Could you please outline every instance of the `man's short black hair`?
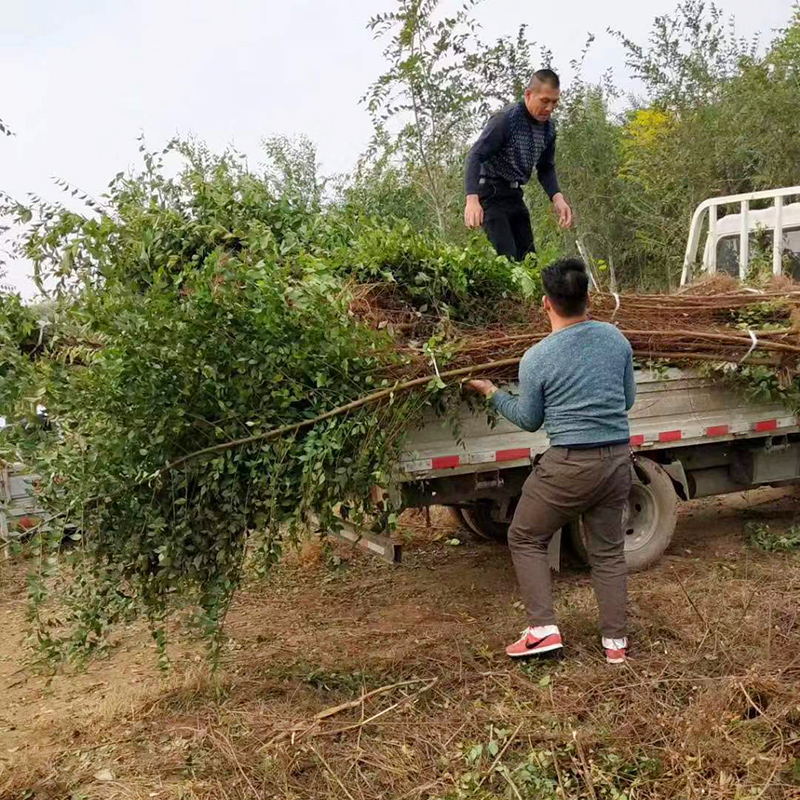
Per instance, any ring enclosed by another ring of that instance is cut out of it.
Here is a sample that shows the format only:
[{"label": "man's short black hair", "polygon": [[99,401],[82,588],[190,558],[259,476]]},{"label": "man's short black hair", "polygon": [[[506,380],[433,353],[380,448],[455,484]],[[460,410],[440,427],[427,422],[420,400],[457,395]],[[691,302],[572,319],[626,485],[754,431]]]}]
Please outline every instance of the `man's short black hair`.
[{"label": "man's short black hair", "polygon": [[529,89],[533,89],[537,83],[543,83],[548,85],[555,89],[560,89],[560,80],[558,75],[552,70],[548,68],[540,69],[533,73],[528,86]]},{"label": "man's short black hair", "polygon": [[564,258],[554,262],[542,271],[542,284],[546,294],[561,317],[575,317],[585,313],[588,303],[588,292],[589,280],[584,262],[578,258]]}]

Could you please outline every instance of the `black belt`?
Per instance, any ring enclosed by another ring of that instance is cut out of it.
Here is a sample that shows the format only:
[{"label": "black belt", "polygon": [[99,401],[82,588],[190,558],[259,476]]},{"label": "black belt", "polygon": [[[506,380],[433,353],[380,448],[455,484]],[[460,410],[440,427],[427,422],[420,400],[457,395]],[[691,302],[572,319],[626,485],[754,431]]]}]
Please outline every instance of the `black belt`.
[{"label": "black belt", "polygon": [[501,178],[489,177],[484,176],[479,178],[479,186],[488,183],[496,183],[514,189],[521,188],[522,184],[518,181],[509,181]]},{"label": "black belt", "polygon": [[554,448],[559,449],[586,450],[598,449],[612,447],[619,447],[625,445],[629,445],[629,438],[595,443],[585,443],[565,445],[553,445]]}]

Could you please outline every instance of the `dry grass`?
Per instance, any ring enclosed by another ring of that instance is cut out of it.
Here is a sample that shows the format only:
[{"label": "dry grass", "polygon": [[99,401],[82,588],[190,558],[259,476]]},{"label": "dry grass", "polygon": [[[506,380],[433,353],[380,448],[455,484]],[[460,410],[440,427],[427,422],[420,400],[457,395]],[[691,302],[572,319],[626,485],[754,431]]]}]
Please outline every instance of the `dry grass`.
[{"label": "dry grass", "polygon": [[[19,688],[56,712],[35,723],[26,705],[14,712],[23,731],[15,750],[0,761],[0,795],[4,798],[227,798],[406,799],[581,798],[592,800],[665,798],[774,799],[800,797],[800,633],[797,598],[800,587],[800,560],[795,556],[764,556],[745,549],[741,535],[744,513],[751,499],[689,505],[669,554],[654,570],[632,577],[632,658],[623,669],[609,668],[599,657],[592,593],[586,574],[571,571],[557,579],[560,618],[568,644],[566,660],[517,664],[506,661],[501,648],[521,620],[507,552],[497,546],[448,545],[454,534],[444,518],[434,518],[431,530],[419,515],[410,520],[414,540],[403,568],[395,569],[356,554],[334,571],[305,558],[282,571],[270,585],[251,586],[232,613],[227,661],[217,679],[200,670],[191,644],[178,646],[175,674],[163,680],[140,657],[142,634],[132,631],[127,646],[81,676],[31,677]],[[784,525],[796,512],[795,498],[771,493],[747,513]]]}]

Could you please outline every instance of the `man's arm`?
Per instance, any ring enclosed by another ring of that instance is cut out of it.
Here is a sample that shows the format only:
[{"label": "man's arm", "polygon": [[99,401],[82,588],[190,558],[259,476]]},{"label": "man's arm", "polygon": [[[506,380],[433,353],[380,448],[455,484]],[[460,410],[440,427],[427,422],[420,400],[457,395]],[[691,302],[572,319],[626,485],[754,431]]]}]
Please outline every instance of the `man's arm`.
[{"label": "man's arm", "polygon": [[624,385],[625,403],[626,411],[629,411],[634,405],[636,394],[636,386],[633,362],[632,350],[629,346],[628,356],[625,368],[624,377]]},{"label": "man's arm", "polygon": [[536,166],[538,179],[542,187],[552,201],[556,195],[562,193],[557,178],[555,163],[555,156],[556,150],[555,145],[556,137],[555,132],[550,141],[542,153]]},{"label": "man's arm", "polygon": [[542,154],[537,164],[537,177],[544,190],[553,203],[554,210],[557,216],[559,224],[562,228],[569,228],[572,223],[572,210],[562,194],[558,181],[555,166],[555,145],[556,137],[555,132]]},{"label": "man's arm", "polygon": [[531,358],[525,358],[521,363],[519,373],[519,395],[515,397],[502,390],[497,390],[490,398],[490,402],[497,411],[515,425],[524,430],[534,432],[541,427],[544,417],[544,392],[542,383],[537,374],[535,364]]},{"label": "man's arm", "polygon": [[487,160],[493,155],[500,150],[505,141],[507,132],[505,113],[499,112],[491,117],[473,146],[469,151],[466,159],[465,178],[465,192],[467,196],[477,195],[479,189],[480,169],[481,164]]}]

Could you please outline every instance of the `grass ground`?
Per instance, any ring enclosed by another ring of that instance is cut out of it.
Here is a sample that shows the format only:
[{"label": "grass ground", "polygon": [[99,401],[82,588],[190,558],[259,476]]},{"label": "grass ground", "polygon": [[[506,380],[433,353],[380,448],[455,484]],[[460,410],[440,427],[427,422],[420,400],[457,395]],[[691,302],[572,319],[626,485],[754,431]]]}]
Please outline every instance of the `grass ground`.
[{"label": "grass ground", "polygon": [[324,563],[312,546],[297,554],[267,582],[247,586],[231,612],[223,667],[215,678],[205,672],[199,644],[177,636],[172,647],[173,672],[161,676],[147,632],[135,627],[124,632],[111,654],[79,674],[34,675],[23,668],[24,566],[8,561],[0,569],[0,798],[37,798],[304,799],[486,800],[700,798],[735,800],[800,798],[800,555],[757,552],[745,544],[746,519],[780,531],[793,522],[800,506],[793,493],[769,490],[685,505],[671,549],[655,568],[631,577],[632,657],[621,669],[607,666],[601,658],[588,574],[569,570],[556,579],[559,616],[566,639],[565,659],[522,664],[507,661],[502,648],[524,625],[507,551],[498,545],[448,544],[457,534],[446,519],[408,518],[405,564],[398,569],[342,548],[337,568]]}]

